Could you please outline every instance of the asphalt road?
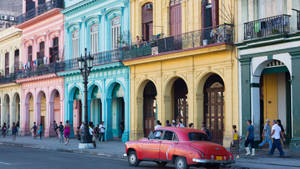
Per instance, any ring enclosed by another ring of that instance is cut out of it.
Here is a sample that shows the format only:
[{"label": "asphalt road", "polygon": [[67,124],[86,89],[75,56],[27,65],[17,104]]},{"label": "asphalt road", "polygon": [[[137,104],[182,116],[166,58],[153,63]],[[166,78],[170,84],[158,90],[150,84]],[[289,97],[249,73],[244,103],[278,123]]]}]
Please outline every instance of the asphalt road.
[{"label": "asphalt road", "polygon": [[[123,159],[115,159],[107,158],[86,154],[80,154],[64,152],[51,151],[36,149],[12,146],[2,145],[0,143],[0,169],[147,169],[154,168],[159,169],[155,163],[146,162],[142,162],[139,167],[129,167],[127,161]],[[259,160],[256,164],[244,162],[235,164],[231,169],[265,169],[270,168],[275,169],[290,168],[286,166],[276,166],[260,164]],[[160,169],[173,169],[173,165],[169,165]],[[291,166],[290,169],[294,169]]]}]

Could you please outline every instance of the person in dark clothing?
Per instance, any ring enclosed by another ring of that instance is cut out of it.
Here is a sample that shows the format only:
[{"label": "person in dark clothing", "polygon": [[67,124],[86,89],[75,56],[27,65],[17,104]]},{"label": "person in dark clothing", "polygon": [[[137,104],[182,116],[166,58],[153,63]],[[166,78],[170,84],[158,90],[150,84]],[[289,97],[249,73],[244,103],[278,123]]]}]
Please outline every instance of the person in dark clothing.
[{"label": "person in dark clothing", "polygon": [[40,141],[42,139],[43,129],[43,127],[42,122],[39,127],[38,133],[40,137]]},{"label": "person in dark clothing", "polygon": [[57,131],[58,127],[58,126],[55,120],[53,122],[53,129],[56,134],[57,137],[58,135]]},{"label": "person in dark clothing", "polygon": [[6,123],[4,123],[2,127],[2,137],[5,138],[6,136],[7,130]]},{"label": "person in dark clothing", "polygon": [[171,127],[171,125],[169,121],[170,120],[166,120],[166,127]]},{"label": "person in dark clothing", "polygon": [[37,126],[35,121],[31,129],[33,133],[33,138],[36,138],[37,134]]},{"label": "person in dark clothing", "polygon": [[280,119],[277,120],[277,124],[281,129],[281,135],[280,142],[282,146],[283,147],[284,147],[285,137],[285,131]]},{"label": "person in dark clothing", "polygon": [[210,140],[211,142],[211,135],[209,130],[206,126],[206,122],[202,122],[202,126],[201,130],[205,132],[207,134],[209,142]]},{"label": "person in dark clothing", "polygon": [[[255,154],[254,139],[254,125],[253,127],[252,122],[253,121],[249,120],[247,121],[248,125],[247,133],[244,146],[245,146],[246,150],[246,155],[250,155],[250,153],[253,157]],[[247,146],[250,144],[252,152],[252,155],[250,152],[250,148]]]},{"label": "person in dark clothing", "polygon": [[12,136],[13,140],[16,140],[17,131],[17,127],[15,123],[16,122],[13,122],[12,131]]},{"label": "person in dark clothing", "polygon": [[64,127],[61,121],[60,124],[58,127],[60,135],[60,143],[63,143],[64,141]]}]

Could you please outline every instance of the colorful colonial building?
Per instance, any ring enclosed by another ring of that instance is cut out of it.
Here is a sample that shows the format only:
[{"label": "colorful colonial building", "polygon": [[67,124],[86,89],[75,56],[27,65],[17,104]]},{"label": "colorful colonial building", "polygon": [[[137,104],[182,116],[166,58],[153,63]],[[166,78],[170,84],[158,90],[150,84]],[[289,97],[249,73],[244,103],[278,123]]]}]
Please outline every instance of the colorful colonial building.
[{"label": "colorful colonial building", "polygon": [[155,120],[160,120],[164,126],[166,120],[172,121],[173,120],[182,121],[186,127],[190,123],[194,123],[196,128],[201,128],[201,123],[205,121],[211,132],[213,141],[226,145],[229,145],[232,135],[232,125],[238,125],[239,121],[238,104],[238,67],[235,48],[233,47],[234,33],[234,18],[232,14],[234,11],[234,1],[210,0],[195,1],[175,0],[131,0],[131,36],[135,44],[128,49],[128,57],[123,63],[130,67],[130,86],[131,112],[130,139],[137,139],[148,135],[150,131],[154,128]]},{"label": "colorful colonial building", "polygon": [[22,31],[20,29],[13,27],[0,31],[0,35],[0,123],[2,127],[4,123],[11,128],[13,122],[20,122],[20,112],[21,90],[20,86],[16,82],[16,74],[20,69],[21,56],[19,55],[22,53],[21,42]]},{"label": "colorful colonial building", "polygon": [[240,26],[238,32],[239,34],[238,43],[240,66],[239,65],[240,77],[240,106],[241,116],[240,120],[242,127],[243,134],[245,134],[247,125],[246,120],[251,119],[254,123],[256,140],[260,140],[261,133],[266,119],[274,120],[281,119],[286,135],[292,146],[299,147],[300,133],[300,126],[297,124],[300,119],[300,107],[299,103],[300,97],[300,71],[299,67],[300,61],[300,1],[296,0],[284,1],[286,0],[280,0],[275,3],[272,1],[249,1],[245,0],[238,3],[239,15],[238,22]]},{"label": "colorful colonial building", "polygon": [[130,110],[129,105],[129,68],[124,66],[121,61],[122,57],[121,47],[127,45],[129,41],[129,19],[130,15],[129,10],[129,0],[86,1],[82,0],[66,0],[63,12],[65,16],[65,71],[58,74],[65,79],[64,85],[65,105],[65,120],[69,120],[75,132],[84,119],[83,109],[84,105],[83,100],[84,95],[82,76],[79,70],[77,60],[79,56],[84,55],[85,49],[94,57],[93,69],[89,76],[88,93],[88,121],[92,121],[97,126],[102,120],[106,126],[105,139],[110,139],[122,137],[122,141],[127,141],[129,138]]},{"label": "colorful colonial building", "polygon": [[18,23],[17,28],[22,29],[22,47],[21,61],[23,71],[17,75],[17,82],[21,87],[21,98],[24,98],[21,102],[21,128],[23,132],[22,135],[28,135],[34,122],[38,125],[43,123],[45,136],[53,135],[53,120],[56,120],[57,122],[64,121],[63,113],[64,107],[63,101],[64,97],[64,80],[56,75],[56,63],[61,62],[64,58],[64,17],[61,11],[63,7],[63,0],[46,0],[42,1],[34,0],[24,1],[23,8],[23,14],[18,17]]}]

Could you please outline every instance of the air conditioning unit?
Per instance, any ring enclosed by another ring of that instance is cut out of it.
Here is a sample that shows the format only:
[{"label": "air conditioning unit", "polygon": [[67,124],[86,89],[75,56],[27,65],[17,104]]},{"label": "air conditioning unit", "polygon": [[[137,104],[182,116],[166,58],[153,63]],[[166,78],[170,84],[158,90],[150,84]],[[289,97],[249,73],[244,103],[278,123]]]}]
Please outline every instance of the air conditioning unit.
[{"label": "air conditioning unit", "polygon": [[7,20],[9,18],[7,17],[9,16],[5,15],[3,16],[4,20]]},{"label": "air conditioning unit", "polygon": [[145,8],[148,10],[152,10],[152,5],[153,4],[149,3],[145,5]]},{"label": "air conditioning unit", "polygon": [[15,21],[15,17],[14,16],[10,16],[10,21]]}]

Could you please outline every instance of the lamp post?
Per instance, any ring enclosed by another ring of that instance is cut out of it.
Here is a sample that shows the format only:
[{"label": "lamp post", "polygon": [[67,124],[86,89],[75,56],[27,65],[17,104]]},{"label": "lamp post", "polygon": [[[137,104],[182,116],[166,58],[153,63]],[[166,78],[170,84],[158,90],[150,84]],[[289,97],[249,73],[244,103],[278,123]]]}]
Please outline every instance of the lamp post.
[{"label": "lamp post", "polygon": [[78,58],[78,62],[80,71],[83,77],[84,91],[84,130],[84,134],[79,145],[79,148],[84,149],[93,148],[92,140],[92,136],[89,133],[88,115],[87,94],[88,77],[90,73],[93,66],[93,58],[90,53],[88,54],[87,55],[87,50],[85,47],[85,54],[84,58],[81,54],[80,58]]}]

